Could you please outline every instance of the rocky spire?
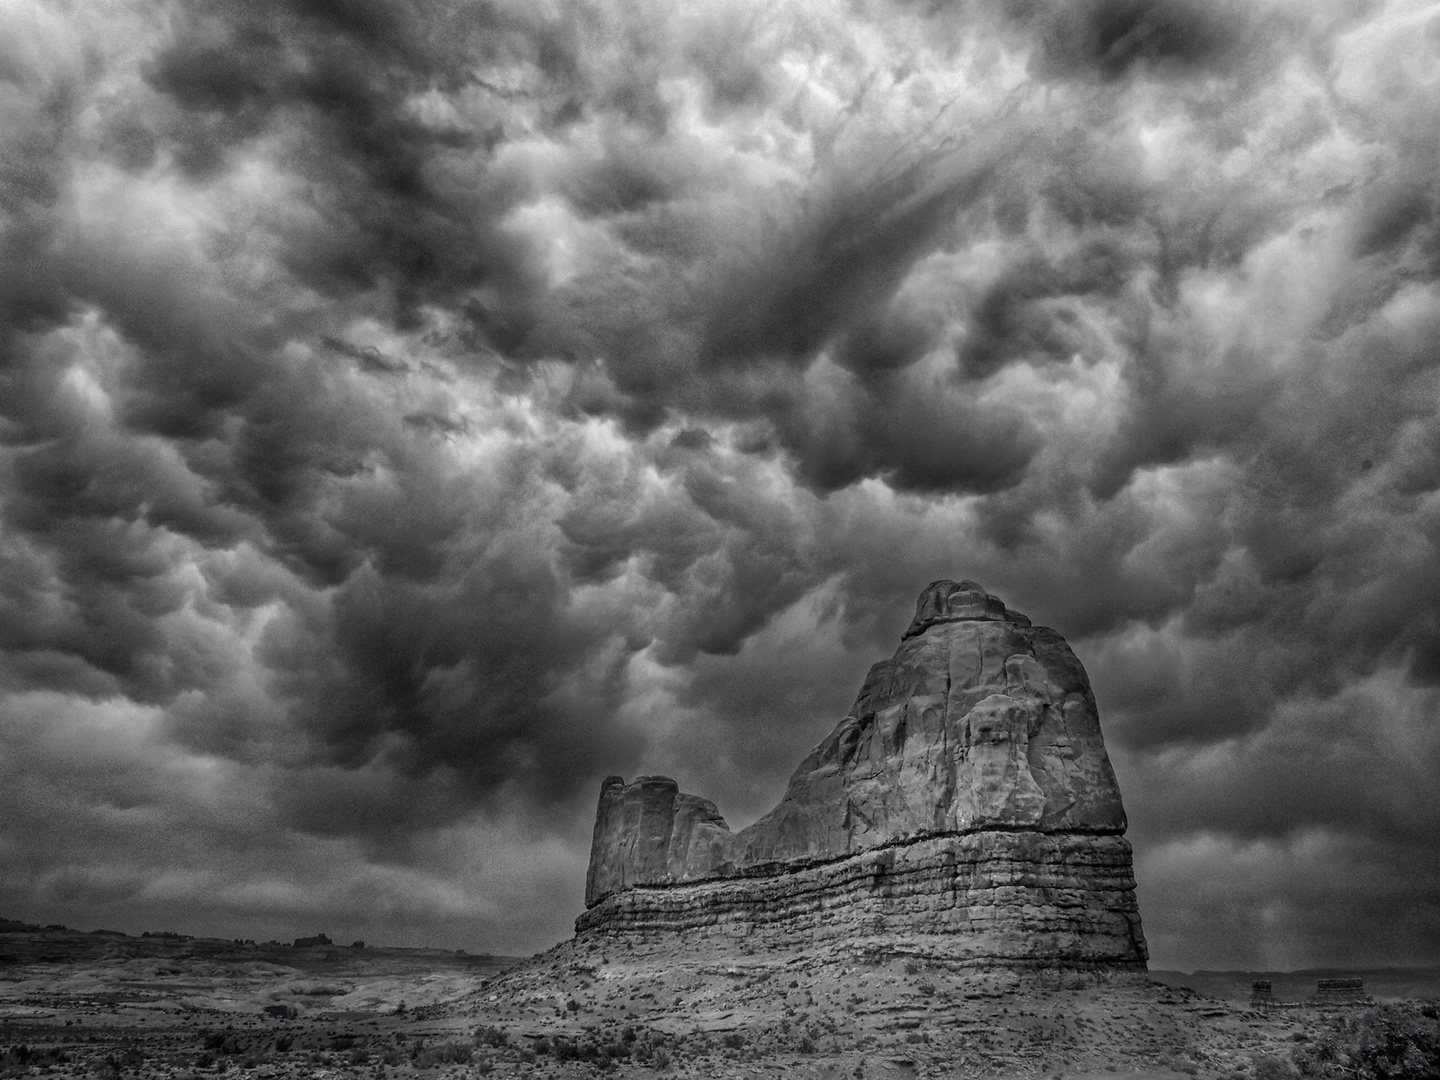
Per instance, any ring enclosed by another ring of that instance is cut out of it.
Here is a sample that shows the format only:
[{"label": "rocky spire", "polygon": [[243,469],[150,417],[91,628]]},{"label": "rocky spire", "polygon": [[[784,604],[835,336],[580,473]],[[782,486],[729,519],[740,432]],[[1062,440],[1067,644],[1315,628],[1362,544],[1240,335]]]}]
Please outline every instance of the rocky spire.
[{"label": "rocky spire", "polygon": [[[975,581],[932,582],[920,595],[912,622],[893,657],[872,667],[850,711],[796,769],[778,806],[751,826],[733,834],[712,802],[682,792],[665,777],[608,778],[602,787],[586,890],[587,907],[649,887],[774,877],[773,888],[784,892],[786,876],[921,842],[964,851],[973,863],[1000,857],[1020,884],[1029,876],[1035,889],[1061,873],[1072,896],[1117,916],[1103,933],[1120,962],[1143,964],[1144,947],[1135,906],[1124,810],[1102,738],[1095,702],[1083,667],[1060,635],[1012,611]],[[928,879],[924,887],[955,895],[956,882]],[[1090,860],[1096,867],[1092,880],[1075,880],[1074,868]],[[609,917],[598,909],[580,923],[600,925]],[[627,901],[610,905],[617,912],[635,905]]]}]

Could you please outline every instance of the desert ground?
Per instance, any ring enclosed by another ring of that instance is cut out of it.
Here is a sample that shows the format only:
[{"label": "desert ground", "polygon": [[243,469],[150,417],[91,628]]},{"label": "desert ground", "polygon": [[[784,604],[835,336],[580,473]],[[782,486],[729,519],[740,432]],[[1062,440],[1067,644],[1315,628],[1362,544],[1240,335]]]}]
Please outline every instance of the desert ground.
[{"label": "desert ground", "polygon": [[1059,976],[1039,980],[951,971],[902,957],[776,958],[737,945],[727,954],[634,955],[617,941],[569,941],[539,956],[521,959],[432,950],[291,945],[37,927],[0,923],[0,1076],[194,1077],[387,1077],[556,1076],[857,1078],[945,1077],[1270,1078],[1293,1075],[1293,1062],[1359,1016],[1397,1008],[1418,1024],[1434,1024],[1440,971],[1429,969],[1365,973],[1369,1005],[1307,1005],[1312,974],[1271,975],[1281,1007],[1252,1007],[1249,972],[1161,973],[1106,982]]}]

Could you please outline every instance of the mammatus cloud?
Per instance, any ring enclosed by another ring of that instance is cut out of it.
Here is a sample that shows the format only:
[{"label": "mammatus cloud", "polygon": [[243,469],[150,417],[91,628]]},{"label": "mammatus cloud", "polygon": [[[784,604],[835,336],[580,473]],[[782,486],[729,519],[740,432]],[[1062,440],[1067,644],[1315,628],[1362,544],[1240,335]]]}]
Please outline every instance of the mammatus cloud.
[{"label": "mammatus cloud", "polygon": [[1440,94],[1440,7],[1428,3],[1238,4],[1111,0],[1072,4],[773,3],[134,3],[73,11],[33,0],[7,11],[0,39],[0,716],[0,843],[7,913],[140,930],[165,925],[254,937],[315,931],[523,952],[559,939],[578,909],[595,787],[605,773],[674,772],[742,824],[775,800],[789,767],[842,715],[868,664],[890,652],[919,588],[935,577],[971,576],[1068,637],[1090,669],[1132,819],[1142,902],[1158,965],[1288,965],[1437,959],[1437,771],[1440,255],[1433,121]]}]

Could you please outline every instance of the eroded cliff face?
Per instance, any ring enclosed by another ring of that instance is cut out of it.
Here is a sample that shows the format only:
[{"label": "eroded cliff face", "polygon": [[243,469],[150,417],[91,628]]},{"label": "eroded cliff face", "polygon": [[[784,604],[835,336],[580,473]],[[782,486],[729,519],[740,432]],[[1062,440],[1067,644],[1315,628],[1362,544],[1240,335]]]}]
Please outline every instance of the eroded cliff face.
[{"label": "eroded cliff face", "polygon": [[728,855],[736,839],[712,802],[681,792],[673,778],[645,775],[626,785],[622,777],[612,776],[603,781],[585,890],[587,907],[611,893],[636,885],[692,880],[733,871]]},{"label": "eroded cliff face", "polygon": [[662,931],[735,922],[774,927],[805,922],[807,910],[860,907],[920,934],[963,934],[975,956],[1018,956],[1057,950],[1079,963],[1142,964],[1144,959],[1124,813],[1084,668],[1057,632],[1033,625],[974,582],[939,581],[928,586],[894,657],[873,666],[850,712],[797,768],[778,807],[744,830],[732,834],[713,803],[681,792],[665,777],[607,778],[602,788],[580,930]]}]

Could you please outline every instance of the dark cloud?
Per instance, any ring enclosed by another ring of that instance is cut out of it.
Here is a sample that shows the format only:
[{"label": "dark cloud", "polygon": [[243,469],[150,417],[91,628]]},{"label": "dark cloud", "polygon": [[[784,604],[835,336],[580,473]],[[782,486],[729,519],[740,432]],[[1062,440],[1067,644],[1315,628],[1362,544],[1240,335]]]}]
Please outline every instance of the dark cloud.
[{"label": "dark cloud", "polygon": [[1440,931],[1421,914],[1382,934],[1391,909],[1432,910],[1436,768],[1436,355],[1433,26],[1400,8],[1103,0],[1068,5],[859,3],[845,18],[813,5],[410,3],[193,4],[162,27],[137,7],[33,17],[7,46],[0,203],[0,704],[8,913],[62,921],[287,937],[310,929],[523,951],[555,940],[576,912],[596,782],[609,772],[672,771],[741,823],[768,808],[797,760],[846,709],[869,664],[890,652],[927,580],[968,575],[1067,636],[1090,669],[1130,808],[1148,933],[1160,964],[1374,962],[1440,956]]},{"label": "dark cloud", "polygon": [[877,393],[867,393],[861,385],[838,372],[822,384],[806,386],[792,410],[777,421],[780,440],[797,455],[799,475],[821,491],[833,491],[877,474],[897,490],[988,492],[1011,486],[1031,460],[1038,440],[1022,415],[1009,409],[980,409],[967,400],[966,387],[948,385],[946,380],[918,375],[881,387]]},{"label": "dark cloud", "polygon": [[904,304],[892,303],[862,318],[838,339],[835,350],[834,362],[863,379],[881,379],[919,360],[928,350],[939,334],[939,328],[921,314],[906,310]]},{"label": "dark cloud", "polygon": [[988,185],[991,171],[981,152],[979,162],[922,161],[879,174],[863,185],[838,184],[818,207],[810,208],[792,225],[763,238],[764,246],[733,267],[724,267],[704,300],[705,316],[700,362],[714,365],[777,357],[798,363],[809,359],[820,345],[868,307],[886,303],[916,260],[943,240],[943,229],[960,208]]},{"label": "dark cloud", "polygon": [[1223,73],[1249,42],[1245,22],[1252,20],[1248,5],[1199,3],[1188,0],[1089,0],[1083,3],[1067,5],[1044,14],[1039,31],[1040,50],[1035,69],[1041,77],[1087,73],[1111,80],[1138,69],[1161,74],[1203,72]]},{"label": "dark cloud", "polygon": [[1096,351],[1083,323],[1077,299],[1095,297],[1102,301],[1115,300],[1139,265],[1134,255],[1109,238],[1096,237],[1054,263],[1037,256],[1011,267],[987,288],[974,307],[958,354],[962,369],[974,377],[984,377],[1017,360],[1039,362],[1068,360],[1072,356]]},{"label": "dark cloud", "polygon": [[525,30],[541,38],[555,30],[488,4],[425,12],[400,4],[339,5],[276,0],[239,9],[224,5],[193,7],[146,71],[150,85],[176,105],[166,139],[182,169],[198,182],[216,175],[260,138],[277,139],[286,166],[311,186],[306,215],[286,231],[284,264],[300,281],[339,299],[361,294],[388,306],[401,323],[414,321],[416,306],[433,299],[461,297],[482,286],[512,300],[530,275],[523,248],[506,237],[497,222],[524,193],[524,179],[494,167],[493,151],[504,134],[505,102],[483,92],[481,107],[463,115],[452,110],[426,116],[424,100],[473,91],[475,74],[491,64],[532,68]]}]

